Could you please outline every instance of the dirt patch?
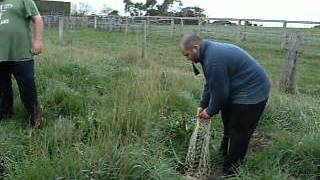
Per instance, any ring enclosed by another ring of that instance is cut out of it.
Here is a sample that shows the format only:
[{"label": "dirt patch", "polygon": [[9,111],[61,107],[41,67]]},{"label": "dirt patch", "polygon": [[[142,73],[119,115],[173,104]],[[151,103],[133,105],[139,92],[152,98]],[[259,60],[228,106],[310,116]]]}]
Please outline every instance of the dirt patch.
[{"label": "dirt patch", "polygon": [[225,179],[224,176],[222,169],[222,167],[212,167],[211,171],[210,176],[205,179],[210,180],[223,180]]},{"label": "dirt patch", "polygon": [[271,134],[269,134],[261,132],[258,132],[254,133],[251,139],[249,146],[248,153],[259,152],[263,151],[268,147],[274,143],[275,139],[275,137]]}]

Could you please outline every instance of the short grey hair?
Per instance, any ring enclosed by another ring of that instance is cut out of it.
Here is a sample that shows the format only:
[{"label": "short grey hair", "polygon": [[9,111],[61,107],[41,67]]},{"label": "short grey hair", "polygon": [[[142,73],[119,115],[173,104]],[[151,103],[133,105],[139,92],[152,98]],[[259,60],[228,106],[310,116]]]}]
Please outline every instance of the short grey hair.
[{"label": "short grey hair", "polygon": [[197,35],[184,35],[181,41],[181,43],[182,47],[183,47],[187,50],[193,49],[192,48],[196,45],[201,44],[203,43],[203,39]]}]

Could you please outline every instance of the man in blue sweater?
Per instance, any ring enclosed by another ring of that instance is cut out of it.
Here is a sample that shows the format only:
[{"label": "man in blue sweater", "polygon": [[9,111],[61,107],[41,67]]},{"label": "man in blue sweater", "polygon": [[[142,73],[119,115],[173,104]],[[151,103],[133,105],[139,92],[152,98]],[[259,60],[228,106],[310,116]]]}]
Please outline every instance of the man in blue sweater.
[{"label": "man in blue sweater", "polygon": [[244,50],[237,46],[229,44],[202,40],[199,36],[184,36],[181,42],[181,50],[184,56],[192,62],[196,74],[199,73],[194,64],[201,63],[206,81],[202,98],[199,109],[199,117],[204,120],[209,119],[220,112],[223,120],[224,130],[224,136],[222,140],[220,150],[224,157],[223,170],[225,174],[233,174],[238,166],[244,159],[247,152],[250,139],[265,108],[271,89],[271,82],[265,70],[256,61],[253,57]]}]

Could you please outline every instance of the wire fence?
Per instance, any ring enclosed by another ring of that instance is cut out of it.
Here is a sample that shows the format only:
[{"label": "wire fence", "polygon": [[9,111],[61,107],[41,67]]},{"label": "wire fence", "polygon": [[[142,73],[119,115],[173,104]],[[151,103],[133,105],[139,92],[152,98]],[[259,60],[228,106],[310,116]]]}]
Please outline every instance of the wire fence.
[{"label": "wire fence", "polygon": [[[210,18],[205,19],[197,18],[185,18],[163,17],[131,17],[109,16],[91,16],[77,17],[69,16],[65,17],[57,16],[44,16],[43,19],[48,28],[52,28],[59,27],[59,20],[63,22],[64,29],[93,28],[99,30],[110,31],[137,32],[143,33],[144,29],[146,29],[148,35],[168,36],[172,38],[178,35],[182,36],[183,34],[190,33],[195,33],[203,36],[214,37],[218,39],[245,41],[253,41],[257,38],[261,38],[265,37],[268,41],[279,41],[278,43],[283,49],[287,45],[291,34],[296,33],[302,34],[305,44],[320,44],[320,33],[317,29],[305,31],[300,29],[286,28],[290,21],[270,20],[257,20],[253,21],[233,19],[219,19],[219,21],[215,21]],[[276,27],[263,27],[256,24],[263,21],[278,23]],[[311,25],[320,24],[320,22],[291,21],[294,23],[300,22],[301,24],[308,23]],[[147,22],[147,28],[143,27],[143,22]],[[282,27],[278,26],[282,23]]]},{"label": "wire fence", "polygon": [[[64,42],[64,31],[86,28],[90,28],[101,31],[109,31],[107,32],[117,31],[125,33],[134,33],[139,34],[141,49],[141,56],[146,59],[148,52],[148,40],[155,38],[166,38],[168,43],[181,38],[185,34],[197,34],[204,38],[236,43],[240,44],[253,43],[264,41],[262,45],[257,43],[256,48],[263,48],[267,50],[271,48],[282,53],[286,54],[287,61],[288,63],[283,71],[286,77],[283,77],[283,81],[287,79],[294,82],[282,82],[282,86],[287,85],[291,87],[283,87],[284,91],[288,91],[288,89],[292,89],[294,85],[295,77],[287,77],[296,75],[296,63],[301,55],[306,56],[320,57],[320,52],[317,50],[320,49],[320,28],[288,28],[288,24],[305,24],[310,27],[320,24],[320,22],[302,21],[269,20],[253,19],[210,18],[171,17],[132,17],[110,16],[91,16],[77,17],[69,16],[65,17],[61,16],[43,16],[44,22],[47,28],[59,28],[59,41]],[[263,27],[258,23],[273,23],[274,27]],[[300,56],[289,56],[296,53]],[[292,75],[287,72],[292,72]]]}]

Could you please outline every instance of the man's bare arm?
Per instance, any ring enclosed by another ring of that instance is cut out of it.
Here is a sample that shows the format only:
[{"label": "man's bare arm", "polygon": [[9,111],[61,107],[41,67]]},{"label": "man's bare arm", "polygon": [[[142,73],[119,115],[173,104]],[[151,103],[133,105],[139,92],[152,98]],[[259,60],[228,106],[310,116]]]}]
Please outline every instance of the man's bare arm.
[{"label": "man's bare arm", "polygon": [[38,55],[42,53],[43,49],[42,45],[43,31],[43,23],[42,19],[40,15],[36,16],[34,16],[33,15],[32,20],[34,24],[34,37],[32,53],[35,55]]}]

